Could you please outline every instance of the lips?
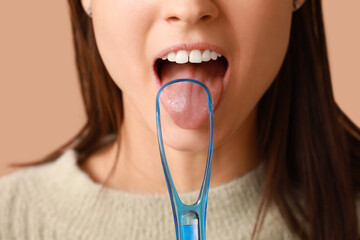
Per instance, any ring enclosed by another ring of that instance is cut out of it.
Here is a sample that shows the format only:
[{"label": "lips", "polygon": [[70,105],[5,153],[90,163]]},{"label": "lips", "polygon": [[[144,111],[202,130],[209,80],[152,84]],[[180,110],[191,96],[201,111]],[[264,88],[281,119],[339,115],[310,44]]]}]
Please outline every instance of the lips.
[{"label": "lips", "polygon": [[[230,65],[220,48],[213,47],[211,50],[221,52],[222,56],[216,60],[212,60],[208,62],[179,64],[165,60],[157,59],[154,64],[153,68],[156,81],[157,91],[165,83],[175,79],[184,78],[191,78],[203,82],[209,89],[212,95],[213,109],[214,113],[222,98],[223,92],[226,87],[230,73]],[[206,93],[201,86],[188,82],[186,83],[178,83],[168,86],[163,92],[160,98],[163,106],[177,126],[186,129],[196,129],[202,127],[208,120],[208,110]],[[159,54],[165,55],[170,52],[163,51]],[[170,51],[176,50],[173,46]],[[186,48],[188,51],[192,49]],[[199,47],[199,45],[193,47]]]}]

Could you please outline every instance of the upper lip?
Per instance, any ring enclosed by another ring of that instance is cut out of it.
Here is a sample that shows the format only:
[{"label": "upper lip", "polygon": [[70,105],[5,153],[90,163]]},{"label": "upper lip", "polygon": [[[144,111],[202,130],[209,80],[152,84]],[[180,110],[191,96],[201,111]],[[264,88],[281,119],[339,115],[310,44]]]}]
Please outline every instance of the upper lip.
[{"label": "upper lip", "polygon": [[226,54],[223,49],[215,45],[209,43],[203,42],[198,42],[196,43],[182,43],[173,45],[162,50],[157,54],[154,60],[154,62],[158,59],[160,59],[166,56],[170,53],[172,52],[176,52],[179,50],[183,50],[190,51],[196,49],[201,50],[205,50],[207,49],[219,53],[227,59]]}]

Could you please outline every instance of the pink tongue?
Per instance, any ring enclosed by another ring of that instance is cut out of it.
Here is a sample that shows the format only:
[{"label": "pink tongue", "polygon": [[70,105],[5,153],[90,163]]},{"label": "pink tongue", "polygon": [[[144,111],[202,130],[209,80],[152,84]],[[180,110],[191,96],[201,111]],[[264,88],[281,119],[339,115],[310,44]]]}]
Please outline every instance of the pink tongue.
[{"label": "pink tongue", "polygon": [[[169,114],[173,120],[179,127],[189,129],[195,129],[201,127],[208,119],[208,106],[207,95],[204,89],[198,84],[187,82],[180,82],[168,86],[164,90],[161,96],[161,101],[165,109]],[[162,67],[160,74],[161,83],[162,85],[172,80],[183,78],[191,78],[203,82],[209,89],[212,95],[213,109],[214,110],[221,96],[223,85],[223,79],[226,70],[224,65],[219,61],[212,61],[196,64],[191,63],[181,64],[177,64],[169,61],[165,61]]]}]

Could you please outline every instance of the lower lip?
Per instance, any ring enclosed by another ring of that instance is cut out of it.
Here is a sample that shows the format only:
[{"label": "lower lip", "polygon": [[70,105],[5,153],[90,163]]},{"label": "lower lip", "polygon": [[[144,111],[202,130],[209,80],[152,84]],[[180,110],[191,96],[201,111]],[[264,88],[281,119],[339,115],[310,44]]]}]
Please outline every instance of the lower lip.
[{"label": "lower lip", "polygon": [[[222,95],[223,95],[224,92],[226,88],[230,78],[231,74],[231,64],[228,60],[227,62],[228,64],[223,80],[223,88]],[[153,72],[155,80],[155,84],[157,92],[159,91],[162,85],[160,78],[158,77],[156,65],[154,62],[153,68]],[[214,113],[216,111],[217,107],[221,101],[223,97],[221,96],[218,103],[217,103],[213,105],[214,109]]]}]

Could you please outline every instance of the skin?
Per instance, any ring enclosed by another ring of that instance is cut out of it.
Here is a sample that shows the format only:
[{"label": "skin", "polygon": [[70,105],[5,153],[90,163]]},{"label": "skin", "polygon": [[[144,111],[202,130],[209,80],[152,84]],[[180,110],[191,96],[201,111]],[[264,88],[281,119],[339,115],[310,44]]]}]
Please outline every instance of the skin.
[{"label": "skin", "polygon": [[[278,72],[284,59],[288,46],[293,8],[292,0],[170,0],[82,0],[85,12],[91,6],[95,34],[99,50],[104,63],[115,82],[123,92],[124,118],[119,134],[121,147],[117,168],[106,186],[133,193],[163,193],[167,192],[157,144],[155,116],[155,98],[157,91],[152,71],[153,62],[157,53],[164,48],[179,43],[208,42],[223,48],[231,67],[231,77],[225,88],[220,102],[214,114],[215,129],[214,136],[214,151],[211,187],[223,184],[248,172],[257,167],[261,161],[257,153],[256,139],[257,131],[255,125],[257,110],[257,103],[272,83]],[[191,130],[183,129],[174,124],[166,112],[162,111],[162,125],[166,154],[175,183],[179,192],[191,191],[200,188],[207,155],[208,139],[208,125]],[[93,154],[82,167],[96,182],[101,182],[105,179],[114,163],[116,148],[114,144]]]}]

